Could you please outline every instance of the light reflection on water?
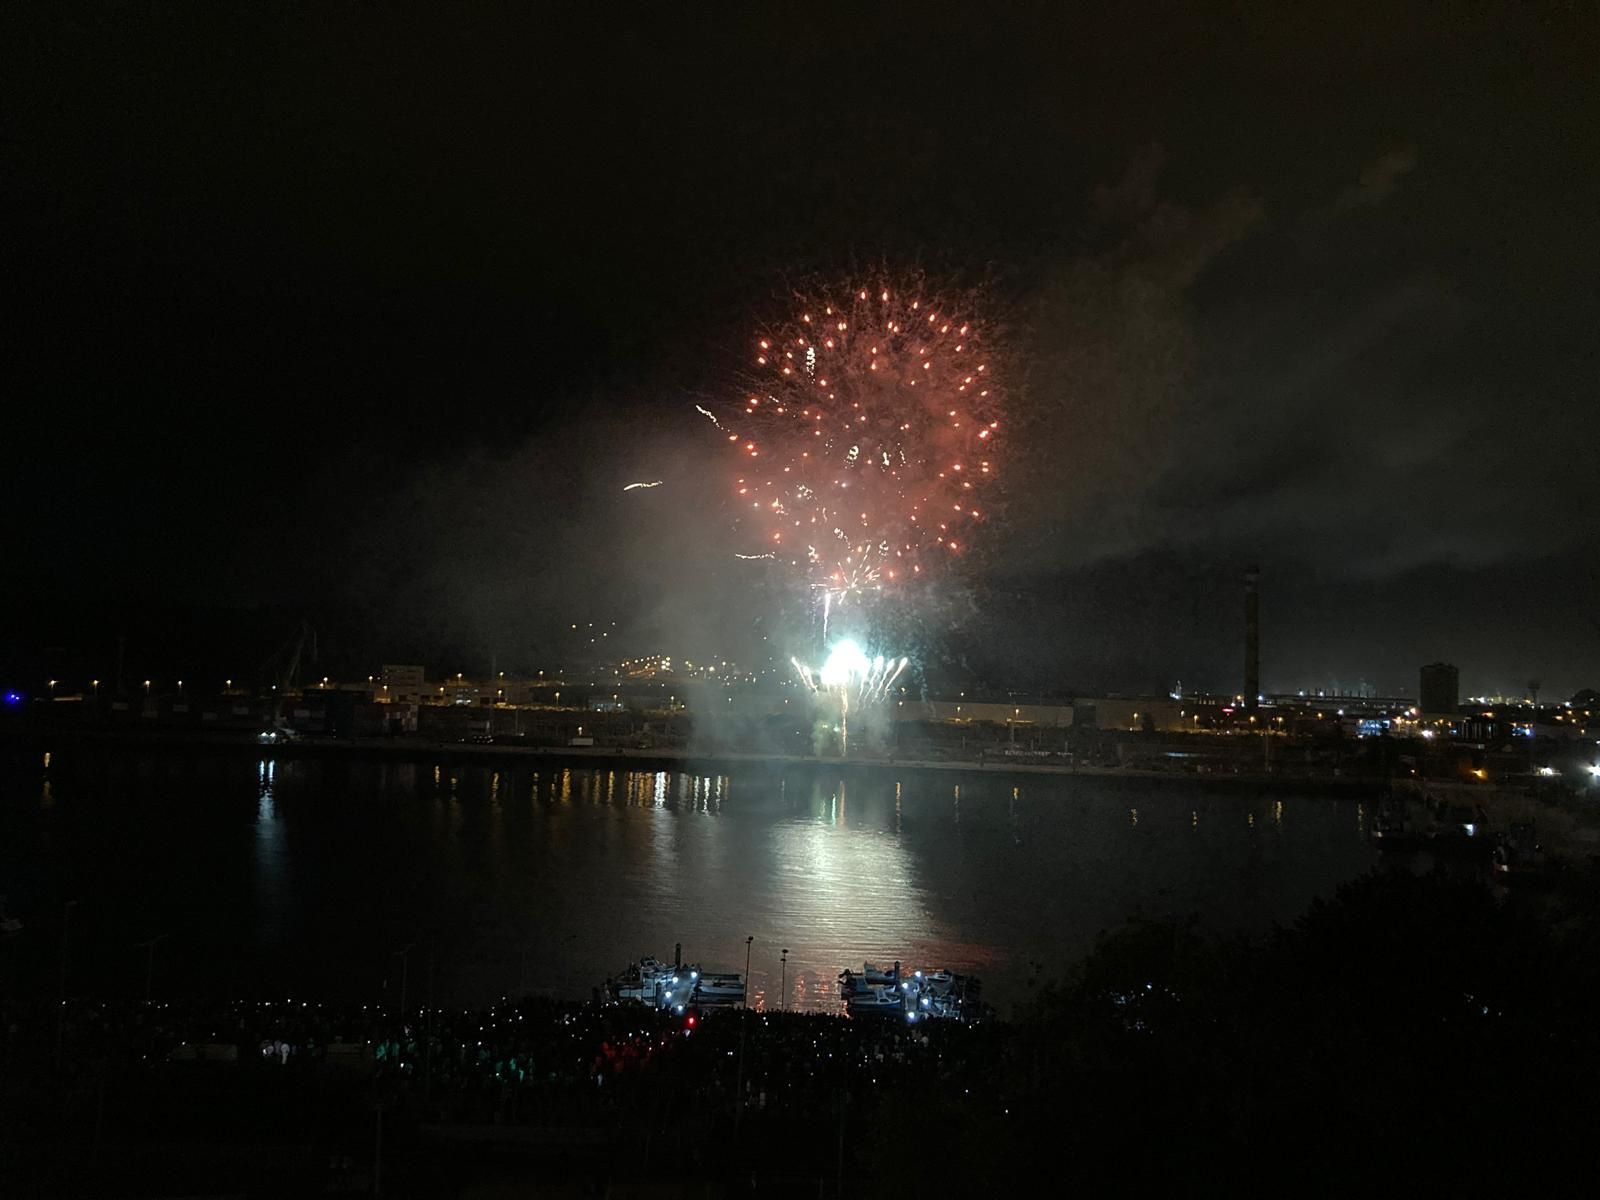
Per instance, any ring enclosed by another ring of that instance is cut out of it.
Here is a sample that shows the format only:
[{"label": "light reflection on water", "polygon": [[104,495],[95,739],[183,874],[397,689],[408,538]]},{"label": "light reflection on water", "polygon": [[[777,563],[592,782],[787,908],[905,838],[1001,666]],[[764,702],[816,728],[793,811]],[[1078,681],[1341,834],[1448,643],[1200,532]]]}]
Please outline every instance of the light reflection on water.
[{"label": "light reflection on water", "polygon": [[274,946],[283,943],[287,930],[287,919],[292,903],[288,888],[288,862],[282,826],[278,819],[275,798],[277,762],[269,757],[257,763],[257,801],[254,828],[253,857],[255,892],[256,935],[263,945]]},{"label": "light reflection on water", "polygon": [[[867,960],[977,972],[1000,1004],[1022,997],[1032,974],[1060,975],[1093,944],[1096,934],[1134,915],[1198,915],[1214,929],[1256,929],[1296,916],[1311,899],[1373,865],[1360,806],[1353,800],[1033,776],[865,772],[842,778],[818,770],[724,775],[266,758],[247,767],[235,759],[145,754],[77,774],[70,786],[52,769],[54,804],[20,833],[46,874],[83,881],[84,898],[126,925],[83,951],[85,980],[100,968],[112,983],[124,976],[114,938],[148,928],[176,930],[165,956],[177,986],[369,999],[380,995],[398,948],[416,942],[413,972],[440,1002],[474,1003],[521,989],[580,998],[636,957],[683,955],[711,970],[743,971],[746,936],[753,936],[751,1001],[771,1007],[836,1008],[836,975]],[[778,952],[790,949],[784,981]]]}]

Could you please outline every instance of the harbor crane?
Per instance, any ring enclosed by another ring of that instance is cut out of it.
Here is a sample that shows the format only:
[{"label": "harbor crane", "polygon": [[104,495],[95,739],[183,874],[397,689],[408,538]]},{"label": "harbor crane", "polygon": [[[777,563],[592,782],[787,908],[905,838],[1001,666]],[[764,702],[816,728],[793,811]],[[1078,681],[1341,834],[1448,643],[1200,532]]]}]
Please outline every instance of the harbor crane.
[{"label": "harbor crane", "polygon": [[291,693],[298,693],[300,665],[308,650],[311,661],[317,661],[317,634],[309,621],[302,618],[290,632],[282,644],[262,665],[262,670],[276,680],[268,713],[267,732],[289,731],[283,717],[284,706]]}]

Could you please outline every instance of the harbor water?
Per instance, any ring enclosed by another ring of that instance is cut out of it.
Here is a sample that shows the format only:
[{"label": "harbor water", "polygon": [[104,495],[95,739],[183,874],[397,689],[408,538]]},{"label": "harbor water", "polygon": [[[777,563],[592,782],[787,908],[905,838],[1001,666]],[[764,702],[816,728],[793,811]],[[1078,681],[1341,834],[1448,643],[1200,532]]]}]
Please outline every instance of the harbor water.
[{"label": "harbor water", "polygon": [[751,1004],[836,1011],[840,971],[871,961],[976,974],[1002,1012],[1040,980],[1064,975],[1103,932],[1135,916],[1192,917],[1216,932],[1266,931],[1377,862],[1366,835],[1372,805],[1356,799],[1161,781],[904,770],[746,769],[722,776],[524,763],[498,766],[102,747],[9,759],[0,778],[0,892],[25,928],[0,947],[0,965],[13,987],[54,994],[65,940],[68,994],[89,995],[185,995],[303,998],[394,1004],[405,987],[409,1003],[472,1004],[523,993],[583,999],[631,960],[674,952],[710,970],[744,972],[749,937]]}]

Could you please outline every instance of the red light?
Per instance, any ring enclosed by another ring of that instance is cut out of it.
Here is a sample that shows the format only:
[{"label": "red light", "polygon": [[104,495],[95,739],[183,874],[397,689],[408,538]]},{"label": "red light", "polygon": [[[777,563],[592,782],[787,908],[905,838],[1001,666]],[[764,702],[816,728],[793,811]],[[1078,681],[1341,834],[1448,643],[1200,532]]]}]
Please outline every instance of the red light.
[{"label": "red light", "polygon": [[696,1024],[696,1017],[692,1015],[686,1019],[686,1025],[690,1028],[694,1028]]}]

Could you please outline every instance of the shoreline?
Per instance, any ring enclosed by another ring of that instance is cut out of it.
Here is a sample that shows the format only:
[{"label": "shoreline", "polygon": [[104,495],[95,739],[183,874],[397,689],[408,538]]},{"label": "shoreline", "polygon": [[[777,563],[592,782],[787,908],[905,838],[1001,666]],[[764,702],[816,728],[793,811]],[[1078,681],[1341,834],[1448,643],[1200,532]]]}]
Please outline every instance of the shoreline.
[{"label": "shoreline", "polygon": [[1183,772],[1002,759],[932,759],[852,756],[847,758],[738,751],[661,748],[527,746],[431,741],[412,737],[362,740],[307,735],[292,742],[263,746],[251,734],[229,732],[201,733],[80,729],[68,731],[5,731],[0,742],[12,746],[31,743],[42,749],[92,745],[169,750],[204,750],[262,758],[341,757],[397,761],[422,760],[485,765],[547,764],[588,769],[667,770],[720,775],[738,767],[773,771],[820,770],[859,773],[930,772],[966,776],[1035,776],[1246,789],[1283,788],[1301,792],[1347,795],[1387,794],[1393,782],[1385,777],[1338,775],[1295,775],[1254,772]]}]

